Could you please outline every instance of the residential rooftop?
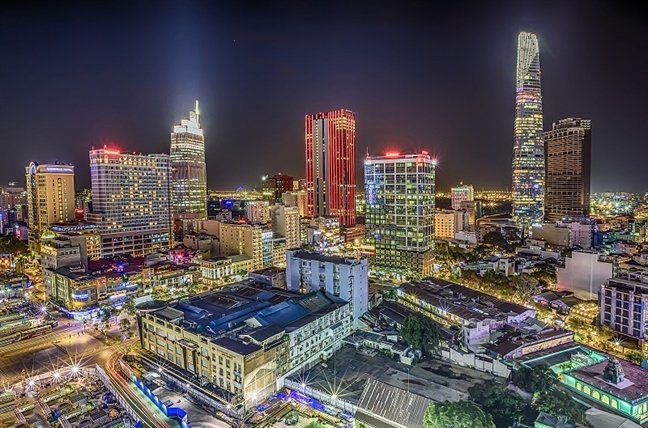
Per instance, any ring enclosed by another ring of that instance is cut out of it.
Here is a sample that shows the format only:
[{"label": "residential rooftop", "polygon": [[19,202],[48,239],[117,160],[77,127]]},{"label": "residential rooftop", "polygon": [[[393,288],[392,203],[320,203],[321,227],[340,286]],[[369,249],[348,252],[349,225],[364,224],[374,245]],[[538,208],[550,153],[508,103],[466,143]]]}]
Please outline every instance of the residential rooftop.
[{"label": "residential rooftop", "polygon": [[431,306],[439,308],[464,320],[504,319],[509,315],[520,315],[525,312],[534,310],[524,306],[502,300],[498,298],[458,284],[435,277],[429,277],[424,279],[403,284],[398,288],[403,294],[416,296]]},{"label": "residential rooftop", "polygon": [[313,251],[303,250],[297,250],[293,252],[294,256],[295,257],[303,260],[307,260],[340,264],[355,265],[361,262],[361,259],[355,258],[347,258],[339,256],[333,255],[325,255],[321,253]]}]

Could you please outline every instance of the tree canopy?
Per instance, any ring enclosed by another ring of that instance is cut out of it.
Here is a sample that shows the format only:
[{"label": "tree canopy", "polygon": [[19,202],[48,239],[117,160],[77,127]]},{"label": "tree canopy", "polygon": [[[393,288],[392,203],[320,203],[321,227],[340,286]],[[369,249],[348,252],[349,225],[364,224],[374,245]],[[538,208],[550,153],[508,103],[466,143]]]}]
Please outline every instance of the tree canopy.
[{"label": "tree canopy", "polygon": [[450,402],[443,402],[445,403],[431,404],[425,412],[422,428],[496,428],[491,416],[483,411],[480,407],[468,401]]},{"label": "tree canopy", "polygon": [[531,424],[535,418],[537,414],[525,400],[516,393],[507,389],[504,385],[491,380],[477,384],[469,388],[469,392],[471,400],[478,404],[483,410],[491,415],[497,428],[507,428],[511,426],[516,422],[523,422]]},{"label": "tree canopy", "polygon": [[501,233],[492,231],[485,234],[481,243],[493,246],[503,251],[508,252],[513,250],[513,247],[506,239]]},{"label": "tree canopy", "polygon": [[538,393],[534,395],[533,404],[534,408],[539,411],[545,412],[554,416],[564,418],[570,421],[581,423],[585,422],[585,416],[584,409],[567,393],[556,388],[552,388]]},{"label": "tree canopy", "polygon": [[523,366],[513,372],[511,380],[514,385],[530,393],[547,390],[558,384],[558,378],[548,365],[539,365],[532,368],[525,367]]},{"label": "tree canopy", "polygon": [[430,319],[419,314],[407,316],[404,321],[401,330],[401,335],[403,339],[407,344],[416,349],[424,352],[428,352],[434,349],[439,345],[440,335],[440,331],[438,325]]}]

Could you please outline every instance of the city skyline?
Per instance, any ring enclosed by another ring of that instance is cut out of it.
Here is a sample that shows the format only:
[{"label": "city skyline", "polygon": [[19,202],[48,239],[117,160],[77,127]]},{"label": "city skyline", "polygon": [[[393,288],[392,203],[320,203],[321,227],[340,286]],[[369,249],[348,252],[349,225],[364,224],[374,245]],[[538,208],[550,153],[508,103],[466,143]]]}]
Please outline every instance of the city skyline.
[{"label": "city skyline", "polygon": [[[203,126],[209,136],[206,149],[210,189],[260,186],[260,176],[281,172],[301,178],[304,170],[302,115],[344,107],[356,112],[358,120],[358,154],[385,152],[396,148],[403,152],[427,149],[439,159],[438,188],[446,189],[462,180],[479,188],[510,188],[512,93],[515,69],[515,37],[520,30],[538,33],[542,52],[545,107],[544,129],[561,117],[588,117],[598,126],[592,149],[592,191],[647,191],[641,180],[641,159],[648,154],[639,142],[647,132],[639,102],[622,94],[642,92],[641,68],[633,62],[645,60],[632,54],[640,47],[641,25],[625,10],[607,4],[596,8],[578,7],[579,3],[535,5],[525,4],[513,13],[505,1],[472,16],[463,17],[460,9],[449,5],[433,16],[426,7],[380,8],[370,12],[357,5],[350,8],[348,17],[337,21],[334,38],[320,46],[325,57],[334,52],[347,64],[342,71],[329,64],[316,66],[304,45],[321,33],[307,28],[323,27],[334,18],[325,14],[315,17],[298,8],[261,9],[257,18],[246,19],[245,11],[193,4],[179,12],[165,3],[151,16],[134,4],[124,10],[108,12],[88,6],[52,10],[17,6],[8,12],[9,24],[0,33],[1,40],[10,40],[18,22],[24,41],[11,45],[8,55],[16,58],[15,67],[2,69],[3,92],[9,101],[2,114],[9,124],[5,138],[16,143],[12,153],[1,161],[0,183],[21,179],[21,167],[33,159],[46,163],[59,160],[76,165],[79,189],[90,185],[85,152],[93,146],[114,145],[125,151],[156,153],[168,152],[168,129],[182,118],[194,99],[201,99]],[[38,44],[43,15],[50,13],[71,25],[52,38],[56,58]],[[52,61],[46,76],[23,56],[27,45],[40,61]],[[206,25],[207,17],[228,22],[217,31]],[[355,42],[339,52],[333,50],[343,38]],[[272,153],[275,145],[282,145],[281,155],[253,156],[257,153]],[[116,35],[107,24],[119,22],[125,30]],[[177,24],[175,36],[166,33],[168,19]],[[451,24],[458,16],[467,21],[459,30]],[[73,65],[71,55],[86,55],[82,64]],[[237,174],[239,161],[245,157],[246,174]],[[157,47],[144,51],[137,48],[153,40]],[[176,52],[175,64],[167,66],[169,51]],[[393,23],[394,31],[382,32],[385,23]],[[111,48],[129,40],[134,47]],[[27,126],[31,129],[28,141],[20,130]],[[146,73],[146,83],[132,77]],[[598,32],[599,24],[615,31]],[[471,127],[460,125],[471,116]],[[373,67],[388,58],[386,67]],[[352,24],[362,18],[361,30]],[[432,27],[423,18],[435,19]],[[356,165],[360,182],[361,162]],[[499,16],[492,24],[487,17]],[[253,117],[256,126],[247,126]],[[578,55],[586,47],[588,55]],[[321,84],[309,85],[316,78]]]}]

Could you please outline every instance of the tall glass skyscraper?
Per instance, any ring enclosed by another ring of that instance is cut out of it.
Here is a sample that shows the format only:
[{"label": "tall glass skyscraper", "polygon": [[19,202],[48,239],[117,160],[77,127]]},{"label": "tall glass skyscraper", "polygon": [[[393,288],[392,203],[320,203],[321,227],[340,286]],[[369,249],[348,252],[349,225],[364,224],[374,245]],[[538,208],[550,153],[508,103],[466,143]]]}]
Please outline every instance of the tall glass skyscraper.
[{"label": "tall glass skyscraper", "polygon": [[543,136],[543,122],[539,50],[538,41],[535,33],[521,32],[518,38],[517,61],[516,98],[514,133],[514,143],[512,169],[513,175],[512,185],[513,195],[513,202],[512,211],[513,219],[522,229],[524,234],[529,234],[532,225],[542,222],[544,207],[544,194],[545,166]]},{"label": "tall glass skyscraper", "polygon": [[170,154],[172,169],[172,194],[174,219],[183,220],[202,220],[207,218],[207,193],[204,133],[200,125],[198,100],[194,111],[189,112],[189,119],[182,119],[180,125],[175,126],[171,136]]},{"label": "tall glass skyscraper", "polygon": [[390,274],[396,273],[406,277],[419,277],[431,274],[434,248],[435,171],[435,161],[431,159],[426,151],[414,154],[389,153],[384,156],[368,157],[364,163],[367,241],[375,247],[375,259],[372,263],[375,269]]}]

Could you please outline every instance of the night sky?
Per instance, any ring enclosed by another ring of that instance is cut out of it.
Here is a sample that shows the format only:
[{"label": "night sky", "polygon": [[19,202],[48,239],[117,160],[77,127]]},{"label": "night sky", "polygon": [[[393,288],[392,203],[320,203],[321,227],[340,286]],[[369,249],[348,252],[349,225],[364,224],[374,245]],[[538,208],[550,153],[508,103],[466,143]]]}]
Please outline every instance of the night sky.
[{"label": "night sky", "polygon": [[205,135],[210,190],[260,185],[260,176],[279,172],[304,177],[303,115],[345,106],[357,113],[358,171],[367,148],[376,155],[388,150],[428,149],[440,159],[436,184],[443,190],[461,180],[481,189],[510,188],[513,130],[516,38],[519,31],[534,31],[540,39],[545,125],[568,115],[593,119],[593,191],[648,191],[648,102],[648,20],[633,8],[622,9],[621,2],[497,1],[434,6],[425,1],[412,3],[364,1],[286,2],[83,2],[55,6],[18,2],[1,13],[0,120],[3,152],[0,158],[0,183],[24,179],[24,166],[33,159],[43,163],[60,160],[77,166],[77,189],[89,185],[88,149],[106,144],[141,153],[168,152],[170,131],[199,98]]}]

